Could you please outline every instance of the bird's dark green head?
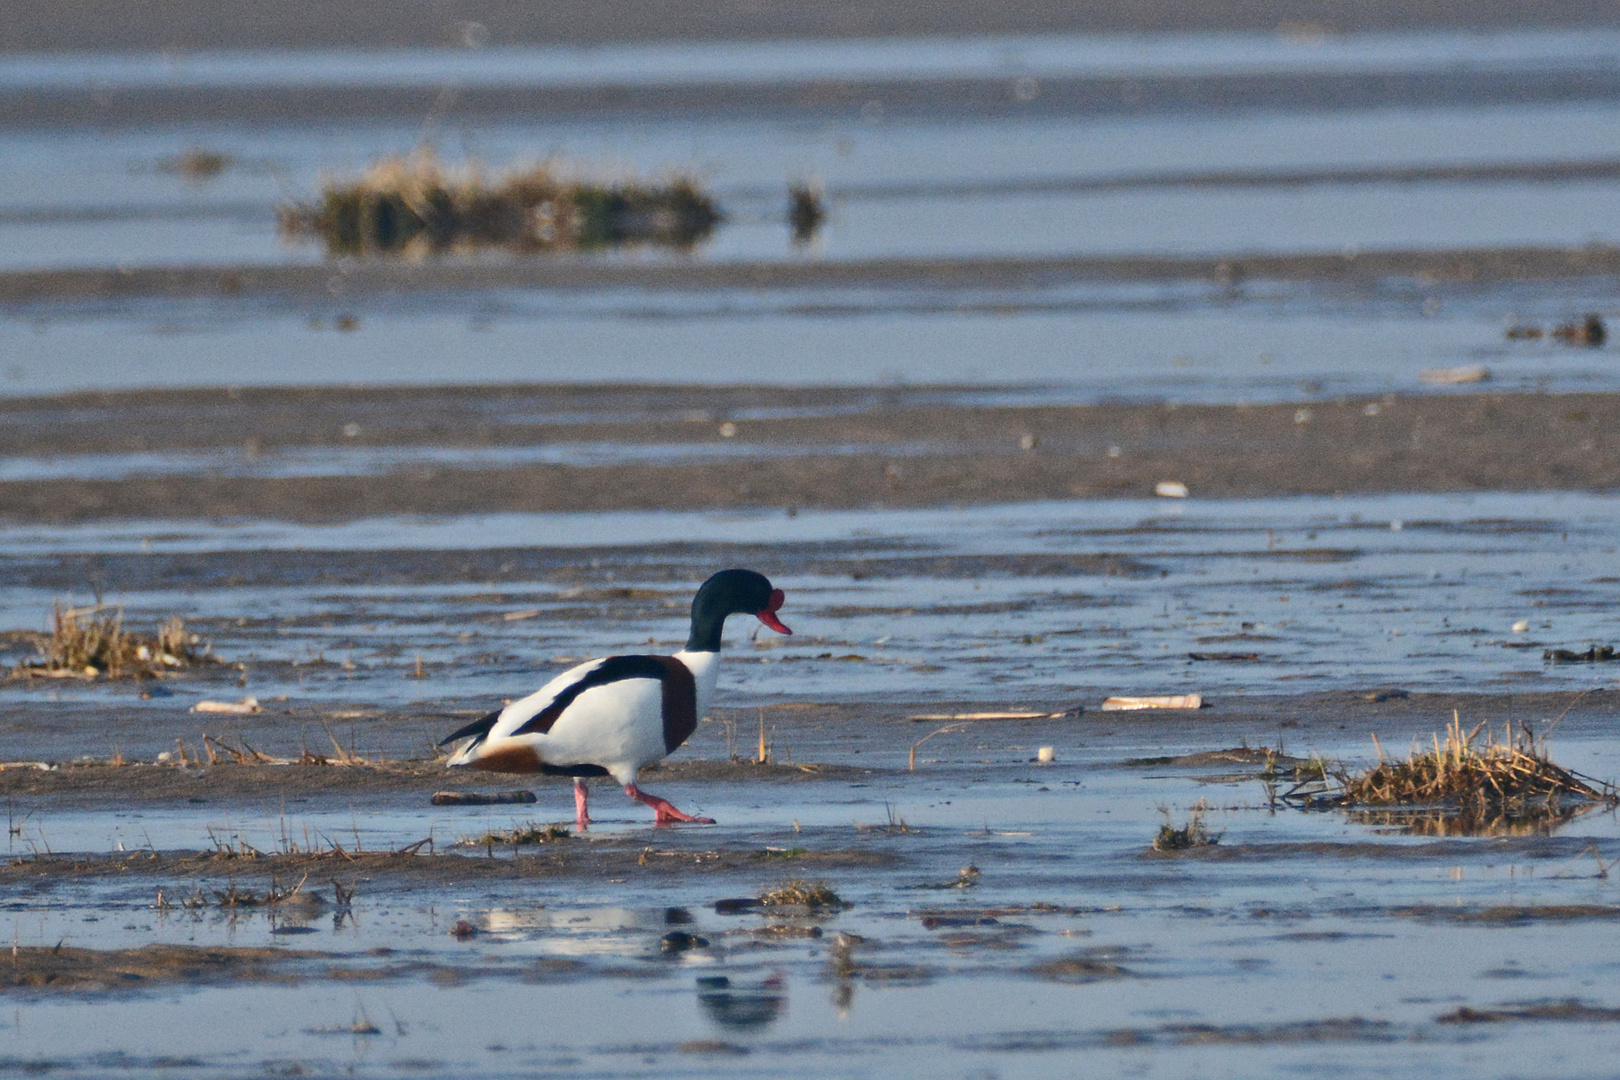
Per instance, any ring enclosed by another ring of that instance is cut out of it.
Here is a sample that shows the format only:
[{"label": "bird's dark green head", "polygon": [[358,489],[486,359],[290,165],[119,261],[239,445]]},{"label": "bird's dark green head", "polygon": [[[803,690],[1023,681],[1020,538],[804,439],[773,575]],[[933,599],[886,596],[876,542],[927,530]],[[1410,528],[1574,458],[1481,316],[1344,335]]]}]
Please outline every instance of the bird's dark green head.
[{"label": "bird's dark green head", "polygon": [[693,601],[690,636],[686,647],[688,651],[716,651],[720,649],[725,618],[733,614],[753,614],[768,627],[784,635],[793,633],[776,616],[784,601],[784,594],[763,575],[747,569],[729,569],[715,574],[700,587]]}]

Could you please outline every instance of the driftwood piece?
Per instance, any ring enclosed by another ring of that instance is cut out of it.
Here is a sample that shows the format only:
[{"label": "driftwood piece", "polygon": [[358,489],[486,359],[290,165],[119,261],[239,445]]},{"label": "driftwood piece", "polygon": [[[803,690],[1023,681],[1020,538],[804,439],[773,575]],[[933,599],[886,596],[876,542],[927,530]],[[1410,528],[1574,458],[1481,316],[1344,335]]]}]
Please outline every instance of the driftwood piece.
[{"label": "driftwood piece", "polygon": [[492,793],[441,791],[432,796],[432,804],[436,806],[468,806],[522,804],[531,804],[537,802],[537,796],[530,790],[512,790]]}]

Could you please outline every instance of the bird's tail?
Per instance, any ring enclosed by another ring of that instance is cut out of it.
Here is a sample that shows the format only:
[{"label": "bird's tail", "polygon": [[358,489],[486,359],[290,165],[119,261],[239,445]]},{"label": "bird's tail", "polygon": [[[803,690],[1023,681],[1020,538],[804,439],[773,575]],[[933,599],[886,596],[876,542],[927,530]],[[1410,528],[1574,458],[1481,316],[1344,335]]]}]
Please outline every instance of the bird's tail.
[{"label": "bird's tail", "polygon": [[448,765],[455,766],[469,764],[475,755],[476,748],[484,741],[499,718],[503,710],[496,710],[456,731],[438,744],[441,748],[469,738],[467,743],[451,756]]}]

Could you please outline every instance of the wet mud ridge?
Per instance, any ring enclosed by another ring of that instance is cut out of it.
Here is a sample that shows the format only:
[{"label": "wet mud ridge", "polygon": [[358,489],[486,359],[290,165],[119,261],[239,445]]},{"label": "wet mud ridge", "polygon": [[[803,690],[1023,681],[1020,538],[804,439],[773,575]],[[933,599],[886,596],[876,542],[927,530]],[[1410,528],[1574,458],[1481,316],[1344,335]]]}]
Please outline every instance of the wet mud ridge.
[{"label": "wet mud ridge", "polygon": [[[239,764],[225,759],[214,763],[76,763],[40,768],[12,763],[0,769],[0,797],[29,805],[95,807],[109,804],[215,804],[250,806],[272,798],[367,797],[427,805],[432,795],[447,790],[478,792],[512,787],[515,778],[447,771],[443,760],[384,763]],[[646,770],[646,775],[663,783],[743,783],[776,786],[825,781],[851,782],[874,778],[881,771],[852,765],[805,764],[759,764],[749,761],[720,761],[678,757]]]},{"label": "wet mud ridge", "polygon": [[1366,293],[1394,281],[1463,287],[1606,277],[1620,268],[1620,248],[1602,245],[1460,249],[1198,256],[1059,256],[920,258],[895,257],[817,262],[686,263],[669,265],[576,261],[397,263],[373,261],[325,266],[130,267],[123,269],[12,270],[0,273],[0,305],[27,310],[29,305],[93,304],[148,299],[264,299],[296,302],[342,296],[353,302],[402,293],[457,295],[503,289],[530,289],[569,293],[616,288],[674,292],[725,290],[1042,290],[1088,283],[1215,283],[1229,288],[1242,280],[1310,283]]},{"label": "wet mud ridge", "polygon": [[731,0],[684,0],[648,11],[628,4],[606,19],[589,0],[567,0],[538,7],[513,0],[485,0],[450,10],[404,8],[380,22],[364,4],[298,0],[269,9],[248,2],[208,3],[186,0],[164,4],[162,17],[134,16],[123,5],[107,0],[71,0],[46,11],[20,9],[0,35],[0,51],[168,50],[341,47],[362,39],[380,47],[456,45],[464,42],[465,20],[478,20],[498,42],[589,45],[655,39],[728,40],[873,37],[952,34],[1117,33],[1253,30],[1269,32],[1281,24],[1327,19],[1326,25],[1339,32],[1402,29],[1612,25],[1620,14],[1611,2],[1591,0],[1534,8],[1507,0],[1404,0],[1365,9],[1327,9],[1293,0],[1214,0],[1171,8],[1146,8],[1129,0],[1114,0],[1077,7],[1033,0],[987,7],[964,0],[920,4],[906,0],[883,0],[853,9],[835,0],[818,0],[782,7],[735,3]]},{"label": "wet mud ridge", "polygon": [[[125,518],[260,518],[322,522],[384,515],[724,508],[892,508],[1147,495],[1169,477],[1200,497],[1524,490],[1605,490],[1620,486],[1620,458],[1606,451],[1620,420],[1620,396],[1606,394],[1423,396],[1291,405],[1193,405],[1003,406],[942,404],[952,388],[878,392],[717,390],[700,395],[658,388],[587,391],[536,387],[481,390],[162,392],[15,400],[0,405],[7,422],[0,450],[13,456],[12,479],[0,481],[0,516],[14,522],[70,522]],[[141,471],[120,475],[114,455],[135,451],[142,455]],[[84,456],[57,457],[66,445]]]}]

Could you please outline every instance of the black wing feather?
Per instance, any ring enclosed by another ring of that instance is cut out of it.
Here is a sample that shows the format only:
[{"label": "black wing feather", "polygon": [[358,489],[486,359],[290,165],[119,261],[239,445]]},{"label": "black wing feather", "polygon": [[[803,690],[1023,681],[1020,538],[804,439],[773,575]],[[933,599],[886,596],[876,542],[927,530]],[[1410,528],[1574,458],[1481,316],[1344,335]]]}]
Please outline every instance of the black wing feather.
[{"label": "black wing feather", "polygon": [[487,735],[499,718],[503,710],[496,710],[477,720],[467,725],[441,741],[438,745],[442,747],[452,744],[462,739],[475,736],[480,739]]}]

